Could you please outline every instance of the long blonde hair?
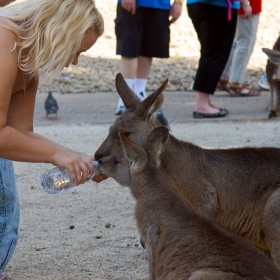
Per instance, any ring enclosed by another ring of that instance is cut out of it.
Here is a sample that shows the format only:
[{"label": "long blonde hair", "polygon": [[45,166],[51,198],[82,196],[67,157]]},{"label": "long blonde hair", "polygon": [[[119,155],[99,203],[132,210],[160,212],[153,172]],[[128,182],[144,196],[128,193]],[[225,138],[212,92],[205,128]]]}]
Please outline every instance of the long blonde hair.
[{"label": "long blonde hair", "polygon": [[48,78],[51,79],[58,75],[64,67],[75,55],[86,32],[89,28],[93,28],[99,38],[104,33],[104,22],[102,16],[96,7],[94,0],[26,0],[22,1],[16,1],[0,9],[0,15],[18,24],[18,29],[11,30],[17,34],[19,39],[15,45],[18,52],[18,66],[22,71],[27,72],[32,76],[40,75],[42,72],[47,74]]}]

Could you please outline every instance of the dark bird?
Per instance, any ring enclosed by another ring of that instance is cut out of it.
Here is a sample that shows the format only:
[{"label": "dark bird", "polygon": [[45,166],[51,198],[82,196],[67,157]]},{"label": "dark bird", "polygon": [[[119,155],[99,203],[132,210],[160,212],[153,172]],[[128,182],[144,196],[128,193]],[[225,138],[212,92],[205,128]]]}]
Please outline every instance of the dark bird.
[{"label": "dark bird", "polygon": [[44,105],[46,112],[46,116],[47,118],[49,114],[56,114],[56,120],[58,117],[57,113],[59,108],[59,107],[57,102],[52,95],[52,91],[49,91],[48,94],[48,96],[45,101]]}]

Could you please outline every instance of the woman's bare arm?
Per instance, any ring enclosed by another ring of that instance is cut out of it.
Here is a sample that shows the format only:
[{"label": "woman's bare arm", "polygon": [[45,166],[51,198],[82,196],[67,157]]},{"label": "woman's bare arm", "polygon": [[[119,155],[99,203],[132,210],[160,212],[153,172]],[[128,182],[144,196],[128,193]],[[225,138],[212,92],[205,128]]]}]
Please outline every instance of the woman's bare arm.
[{"label": "woman's bare arm", "polygon": [[18,161],[35,162],[44,162],[67,168],[70,174],[72,180],[79,184],[85,182],[88,172],[93,173],[93,168],[91,162],[94,159],[93,156],[86,155],[66,148],[42,137],[35,136],[33,133],[33,118],[35,102],[35,98],[38,85],[38,82],[34,77],[27,87],[25,96],[22,91],[23,81],[22,72],[17,69],[17,55],[15,51],[10,52],[16,39],[14,34],[5,28],[0,26],[0,35],[1,39],[0,46],[0,101],[0,157]]}]

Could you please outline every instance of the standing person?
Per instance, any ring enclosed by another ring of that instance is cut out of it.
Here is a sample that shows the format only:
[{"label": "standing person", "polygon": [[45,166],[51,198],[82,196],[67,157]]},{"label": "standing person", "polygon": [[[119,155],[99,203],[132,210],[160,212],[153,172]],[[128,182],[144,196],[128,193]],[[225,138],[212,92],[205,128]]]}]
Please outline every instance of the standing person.
[{"label": "standing person", "polygon": [[[174,22],[180,17],[182,10],[182,5],[186,0],[175,0],[171,7],[170,0],[118,0],[117,9],[117,16],[115,22],[115,29],[117,40],[117,47],[116,54],[121,55],[120,66],[120,70],[129,87],[133,90],[140,100],[146,99],[146,87],[148,76],[152,63],[153,57],[162,58],[169,58],[169,52],[170,32],[169,25]],[[123,102],[120,98],[115,114],[120,115],[125,109]],[[169,126],[167,119],[163,115],[160,109],[157,116],[164,125]]]},{"label": "standing person", "polygon": [[0,8],[0,79],[1,83],[0,94],[0,205],[0,280],[6,279],[7,275],[4,271],[14,251],[18,238],[19,216],[19,204],[12,161],[53,163],[51,164],[68,169],[72,181],[78,185],[84,183],[89,173],[93,172],[92,162],[95,157],[69,149],[33,132],[33,119],[36,93],[40,76],[45,72],[50,80],[56,76],[71,63],[76,66],[80,54],[93,46],[98,38],[104,32],[104,24],[103,19],[95,5],[94,0],[27,0],[25,1],[17,1],[4,7]]},{"label": "standing person", "polygon": [[244,18],[244,11],[242,7],[238,11],[238,16],[236,32],[233,44],[231,50],[230,56],[219,82],[218,88],[223,89],[229,92],[230,96],[234,97],[249,96],[257,96],[260,94],[259,90],[251,88],[247,88],[244,84],[245,77],[247,65],[252,53],[255,44],[259,20],[260,15],[262,8],[262,0],[250,0],[250,4],[252,8],[252,16],[249,18]]},{"label": "standing person", "polygon": [[[237,11],[240,6],[239,0],[218,0],[214,1],[204,0],[187,0],[187,6],[188,14],[191,19],[201,45],[201,54],[193,88],[196,92],[196,103],[193,114],[193,118],[211,118],[224,117],[229,112],[223,108],[219,108],[211,102],[210,96],[214,93],[217,85],[228,59],[235,33],[237,18]],[[250,17],[252,9],[248,0],[241,0],[241,4],[245,13],[244,18]]]}]

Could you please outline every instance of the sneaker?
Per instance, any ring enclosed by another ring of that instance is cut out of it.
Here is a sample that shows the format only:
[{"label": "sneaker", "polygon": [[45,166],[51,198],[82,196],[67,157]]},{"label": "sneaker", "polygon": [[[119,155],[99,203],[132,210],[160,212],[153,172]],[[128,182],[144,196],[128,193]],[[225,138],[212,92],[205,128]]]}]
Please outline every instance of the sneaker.
[{"label": "sneaker", "polygon": [[258,86],[262,89],[266,90],[270,90],[270,87],[267,80],[267,76],[266,72],[263,72],[263,73],[260,78],[258,82]]},{"label": "sneaker", "polygon": [[123,102],[121,98],[119,98],[119,101],[117,107],[115,111],[115,115],[120,115],[125,111],[125,107]]},{"label": "sneaker", "polygon": [[156,117],[159,122],[163,125],[166,126],[170,131],[171,129],[170,125],[168,121],[163,114],[162,109],[159,109],[157,112],[157,113]]}]

